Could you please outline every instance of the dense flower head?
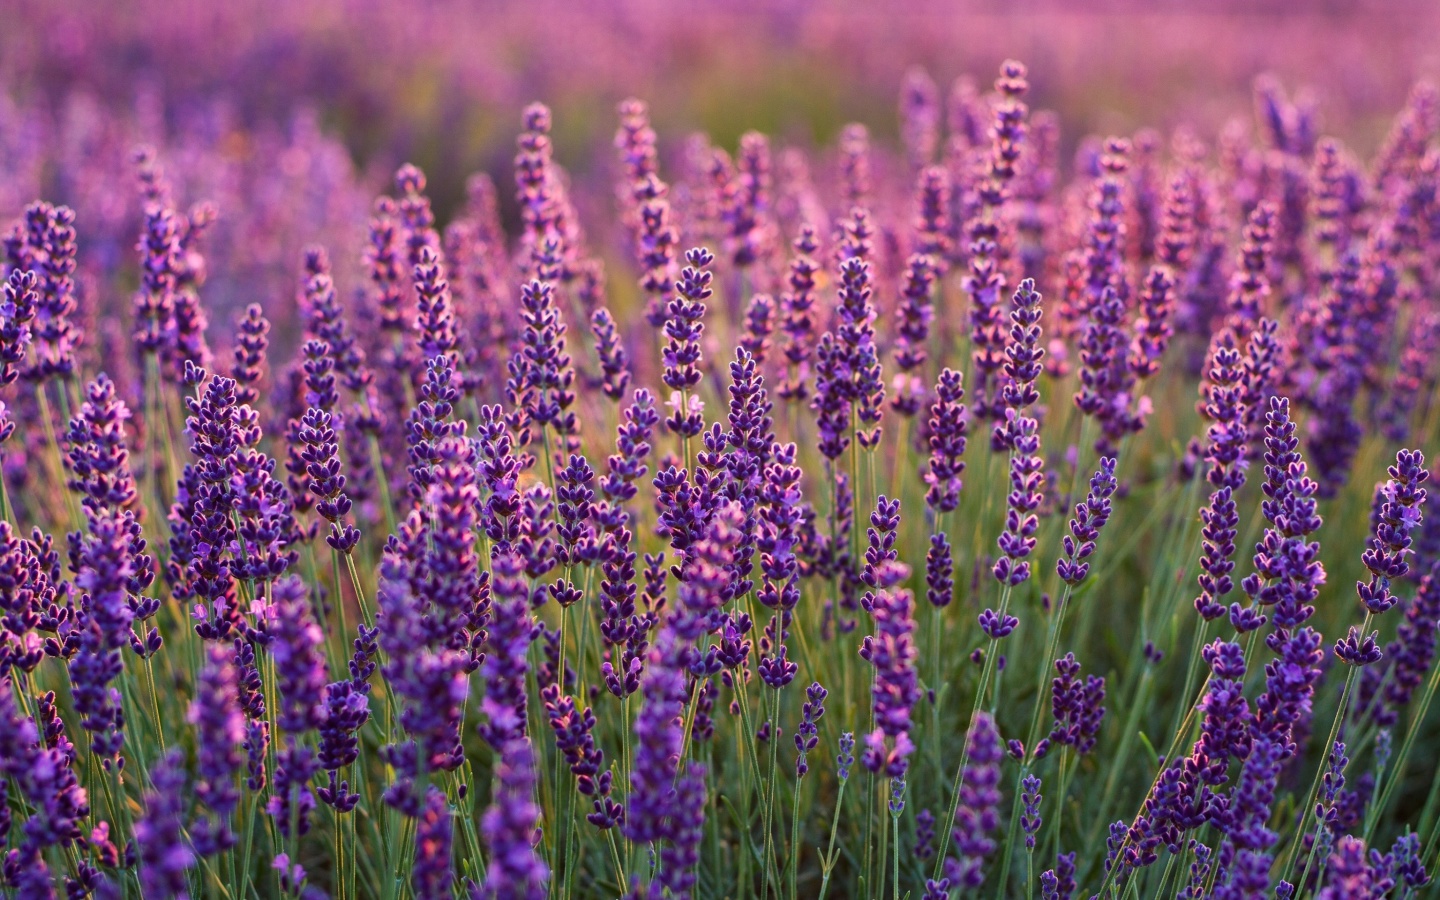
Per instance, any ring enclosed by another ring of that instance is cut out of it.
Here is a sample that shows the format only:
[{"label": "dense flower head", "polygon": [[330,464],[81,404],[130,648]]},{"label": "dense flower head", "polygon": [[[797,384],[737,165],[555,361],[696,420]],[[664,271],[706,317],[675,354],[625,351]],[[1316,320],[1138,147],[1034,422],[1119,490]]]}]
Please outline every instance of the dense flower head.
[{"label": "dense flower head", "polygon": [[160,898],[184,898],[189,896],[188,870],[196,864],[196,857],[185,836],[185,810],[184,793],[186,778],[182,756],[180,750],[172,750],[151,770],[152,789],[146,793],[145,812],[135,826],[135,841],[142,886],[145,895]]},{"label": "dense flower head", "polygon": [[997,428],[997,434],[1003,429],[1005,446],[1010,449],[1009,470],[1009,491],[1006,496],[1005,529],[996,541],[1002,554],[992,566],[992,573],[999,583],[1013,587],[1027,580],[1030,574],[1030,563],[1027,558],[1036,548],[1039,523],[1037,512],[1044,498],[1041,489],[1044,483],[1044,460],[1040,453],[1040,441],[1037,421],[1010,407],[1005,410],[1005,422]]},{"label": "dense flower head", "polygon": [[239,795],[234,782],[243,761],[241,746],[245,738],[245,722],[239,699],[238,672],[234,664],[234,651],[229,647],[215,643],[209,647],[196,698],[189,710],[189,720],[197,729],[197,772],[196,795],[215,817],[215,821],[197,823],[192,830],[198,852],[205,854],[219,852],[233,845],[235,838],[229,829],[226,819],[238,803]]},{"label": "dense flower head", "polygon": [[946,859],[945,872],[952,885],[963,890],[975,890],[984,880],[983,866],[985,859],[997,848],[997,842],[989,834],[998,828],[1000,795],[999,784],[1003,748],[993,717],[983,710],[976,712],[967,734],[968,759],[963,776],[953,835],[957,856]]},{"label": "dense flower head", "polygon": [[321,704],[326,680],[326,673],[322,647],[324,640],[323,632],[313,617],[310,597],[304,583],[294,576],[275,582],[269,615],[267,648],[274,660],[280,699],[279,725],[284,730],[297,733],[319,726],[322,714]]},{"label": "dense flower head", "polygon": [[495,781],[497,788],[494,801],[482,818],[481,831],[489,851],[489,862],[484,883],[473,896],[496,900],[503,898],[522,898],[526,900],[541,900],[546,894],[550,871],[534,849],[542,812],[531,797],[537,780],[534,752],[528,740],[516,737],[502,745]]},{"label": "dense flower head", "polygon": [[881,589],[872,602],[876,633],[865,638],[860,649],[860,656],[874,666],[876,671],[872,689],[872,706],[877,730],[867,737],[864,761],[867,768],[894,778],[904,777],[907,765],[906,758],[914,748],[909,736],[912,708],[919,699],[920,690],[914,663],[919,654],[912,637],[915,628],[912,598],[908,591],[889,592]]},{"label": "dense flower head", "polygon": [[926,502],[937,513],[951,512],[958,506],[965,463],[963,459],[967,441],[967,413],[963,401],[964,393],[962,373],[946,368],[940,373],[930,406],[928,445],[930,449],[929,468],[925,475],[927,485]]},{"label": "dense flower head", "polygon": [[1085,754],[1094,748],[1105,711],[1103,704],[1105,689],[1104,678],[1094,675],[1086,676],[1083,682],[1079,678],[1080,666],[1071,652],[1064,657],[1055,661],[1054,666],[1058,674],[1051,682],[1051,705],[1054,725],[1047,739],[1050,745],[1072,745],[1078,754]]},{"label": "dense flower head", "polygon": [[786,376],[777,391],[782,399],[803,400],[808,394],[808,364],[814,349],[816,324],[816,280],[819,266],[814,256],[819,246],[814,228],[806,224],[794,240],[787,282],[788,289],[779,296],[780,307],[783,317],[781,328],[784,335],[783,352],[787,368]]},{"label": "dense flower head", "polygon": [[1103,457],[1091,479],[1086,499],[1075,505],[1074,515],[1069,524],[1070,533],[1061,540],[1066,555],[1057,562],[1057,573],[1066,584],[1074,585],[1084,580],[1089,573],[1090,565],[1087,561],[1095,549],[1098,536],[1108,522],[1111,512],[1111,499],[1118,486],[1115,474],[1116,458]]},{"label": "dense flower head", "polygon": [[1427,491],[1419,486],[1430,477],[1424,466],[1424,456],[1420,451],[1400,450],[1395,464],[1388,469],[1392,478],[1379,489],[1379,505],[1374,532],[1368,541],[1361,560],[1371,574],[1370,582],[1356,582],[1361,601],[1371,613],[1382,613],[1394,606],[1398,599],[1390,591],[1391,581],[1405,576],[1410,571],[1406,558],[1411,551],[1411,533],[1421,522],[1423,506]]},{"label": "dense flower head", "polygon": [[939,273],[936,257],[916,252],[907,261],[901,289],[901,300],[896,312],[896,340],[894,353],[899,388],[891,404],[903,415],[912,416],[919,410],[925,390],[919,384],[919,376],[911,373],[923,366],[929,358],[928,344],[934,311],[932,297],[933,286]]},{"label": "dense flower head", "polygon": [[86,398],[79,412],[69,423],[67,462],[71,477],[69,487],[82,495],[82,502],[90,509],[105,507],[116,510],[132,506],[136,500],[137,488],[130,466],[126,437],[126,422],[132,417],[129,408],[117,395],[117,390],[112,380],[103,374],[86,387]]}]

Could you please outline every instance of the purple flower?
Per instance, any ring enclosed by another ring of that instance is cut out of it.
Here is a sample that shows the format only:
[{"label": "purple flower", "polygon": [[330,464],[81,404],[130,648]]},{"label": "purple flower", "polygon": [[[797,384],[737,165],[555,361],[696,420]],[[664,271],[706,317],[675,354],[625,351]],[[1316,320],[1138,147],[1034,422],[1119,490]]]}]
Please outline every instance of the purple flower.
[{"label": "purple flower", "polygon": [[527,655],[533,636],[533,627],[527,586],[523,578],[523,562],[515,552],[495,553],[492,563],[492,616],[489,628],[489,649],[482,668],[488,687],[481,707],[488,719],[480,731],[492,748],[503,749],[511,742],[525,737],[527,707],[525,681],[528,670]]},{"label": "purple flower", "polygon": [[259,304],[252,303],[247,306],[242,317],[236,323],[236,335],[231,376],[237,383],[237,402],[254,405],[260,397],[260,387],[265,375],[266,356],[269,344],[270,324]]},{"label": "purple flower", "polygon": [[25,220],[31,226],[33,244],[38,252],[33,269],[37,276],[37,294],[34,305],[34,317],[29,327],[34,341],[34,360],[26,373],[29,378],[42,381],[55,377],[68,378],[74,370],[74,352],[81,336],[70,319],[76,309],[74,274],[76,267],[77,248],[74,210],[37,201],[25,210]]},{"label": "purple flower", "polygon": [[919,653],[913,642],[914,623],[912,597],[906,590],[892,592],[882,588],[874,597],[870,607],[875,621],[875,634],[864,638],[859,655],[876,668],[872,688],[872,707],[876,730],[867,737],[864,762],[867,769],[894,778],[903,778],[907,768],[907,757],[914,748],[909,736],[912,708],[921,695],[914,663]]},{"label": "purple flower", "polygon": [[[11,835],[12,844],[22,846],[38,860],[40,851],[51,846],[70,847],[84,838],[83,824],[91,813],[86,793],[75,773],[77,753],[65,734],[53,693],[49,692],[38,697],[38,716],[34,719],[20,716],[11,687],[8,683],[0,701],[0,782],[7,784],[0,797],[4,797],[12,790],[32,813],[23,826],[23,838],[19,833]],[[0,820],[9,831],[9,817],[6,813]],[[7,861],[6,875],[14,874]]]},{"label": "purple flower", "polygon": [[1320,302],[1312,345],[1299,349],[1295,355],[1310,359],[1314,374],[1308,398],[1316,413],[1309,421],[1307,445],[1315,467],[1322,497],[1333,497],[1346,480],[1363,432],[1354,415],[1354,402],[1364,380],[1363,350],[1356,342],[1355,320],[1359,317],[1363,298],[1361,262],[1357,253],[1350,251],[1345,254]]},{"label": "purple flower", "polygon": [[1249,754],[1251,742],[1249,705],[1244,696],[1245,654],[1239,644],[1222,642],[1218,639],[1205,647],[1202,655],[1214,674],[1198,708],[1203,714],[1201,733],[1191,757],[1199,771],[1201,781],[1212,786],[1222,784],[1226,779],[1229,759],[1243,759]]},{"label": "purple flower", "polygon": [[1076,854],[1072,851],[1068,854],[1057,854],[1055,869],[1046,870],[1041,876],[1042,892],[1042,900],[1070,900],[1077,886],[1074,879]]},{"label": "purple flower", "polygon": [[298,436],[304,445],[301,454],[309,481],[308,488],[316,500],[316,511],[331,524],[326,540],[330,546],[343,553],[349,554],[360,539],[359,530],[349,523],[341,524],[341,519],[349,513],[352,504],[345,492],[346,478],[341,472],[338,441],[331,413],[312,405],[301,420]]},{"label": "purple flower", "polygon": [[938,143],[938,128],[941,114],[937,85],[922,68],[912,67],[906,72],[902,86],[899,105],[900,127],[902,138],[912,170],[927,165],[933,157]]},{"label": "purple flower", "polygon": [[177,749],[169,752],[149,773],[152,789],[145,795],[145,812],[134,825],[134,839],[137,851],[141,886],[145,896],[165,899],[189,897],[187,872],[196,864],[195,855],[185,837],[186,780],[181,751]]},{"label": "purple flower", "polygon": [[[662,381],[678,396],[687,396],[699,384],[702,374],[698,366],[701,359],[700,338],[704,330],[705,301],[712,295],[711,283],[712,275],[708,270],[714,257],[702,246],[686,252],[687,265],[675,286],[676,296],[670,302],[664,329],[667,341],[663,354],[664,370]],[[679,407],[665,424],[671,431],[685,438],[697,436],[704,426],[702,408],[692,409]]]},{"label": "purple flower", "polygon": [[865,206],[870,191],[870,151],[868,129],[861,123],[849,123],[842,129],[838,140],[844,201],[851,207]]},{"label": "purple flower", "polygon": [[1063,538],[1064,556],[1057,563],[1057,572],[1062,580],[1073,587],[1083,581],[1089,573],[1090,565],[1086,560],[1093,554],[1099,534],[1107,523],[1111,513],[1111,498],[1117,487],[1115,472],[1116,461],[1112,456],[1100,459],[1099,467],[1092,477],[1089,491],[1085,500],[1075,505],[1074,514],[1069,523],[1070,533]]},{"label": "purple flower", "polygon": [[[1266,416],[1263,493],[1267,499],[1262,501],[1261,510],[1270,525],[1255,549],[1254,562],[1256,571],[1242,581],[1242,587],[1256,605],[1270,606],[1276,629],[1293,629],[1307,621],[1314,611],[1313,602],[1325,580],[1325,571],[1318,558],[1319,544],[1305,539],[1322,524],[1316,512],[1318,485],[1306,475],[1307,467],[1299,452],[1294,423],[1289,418],[1289,400],[1272,396]],[[1239,612],[1238,604],[1232,604],[1232,616]]]},{"label": "purple flower", "polygon": [[149,203],[144,210],[145,228],[137,248],[140,252],[140,284],[133,301],[135,344],[142,353],[159,353],[166,345],[174,326],[174,309],[177,273],[180,267],[180,236],[176,213],[165,205]]},{"label": "purple flower", "polygon": [[452,308],[453,304],[449,283],[445,277],[444,267],[434,248],[425,246],[420,249],[413,271],[413,279],[416,296],[416,310],[415,329],[422,358],[428,360],[440,355],[447,355],[454,359],[459,345],[459,338]]},{"label": "purple flower", "polygon": [[1391,581],[1405,576],[1409,570],[1406,560],[1412,541],[1410,534],[1421,522],[1426,490],[1419,486],[1428,479],[1429,473],[1424,467],[1424,457],[1421,451],[1400,450],[1395,465],[1389,468],[1391,479],[1379,491],[1380,505],[1373,534],[1368,538],[1362,561],[1371,574],[1369,583],[1357,582],[1357,591],[1362,602],[1371,613],[1380,614],[1393,607],[1398,600],[1389,590]]},{"label": "purple flower", "polygon": [[190,828],[196,851],[204,856],[218,853],[234,845],[236,839],[227,822],[240,797],[234,782],[242,763],[240,747],[245,738],[245,720],[239,704],[239,689],[233,649],[213,643],[207,649],[207,662],[200,675],[195,699],[190,706],[188,720],[195,728],[197,749],[197,781],[195,787],[196,796],[215,817],[197,822]]},{"label": "purple flower", "polygon": [[1271,265],[1272,234],[1277,218],[1277,209],[1271,201],[1260,201],[1251,212],[1243,232],[1237,268],[1232,278],[1227,302],[1228,310],[1227,325],[1237,331],[1254,328],[1268,311],[1270,292],[1269,270]]},{"label": "purple flower", "polygon": [[976,712],[967,735],[968,754],[962,781],[953,837],[958,856],[946,859],[945,872],[950,884],[963,890],[974,890],[984,881],[983,866],[985,858],[995,851],[997,843],[990,835],[999,825],[998,807],[1001,797],[998,787],[1003,750],[999,734],[993,719],[988,712],[981,710]]},{"label": "purple flower", "polygon": [[629,360],[613,317],[607,308],[599,307],[591,316],[591,327],[600,367],[600,388],[605,395],[618,402],[623,396],[630,381]]},{"label": "purple flower", "polygon": [[840,737],[838,746],[839,750],[836,758],[837,764],[837,778],[842,782],[848,781],[851,768],[855,762],[853,752],[855,741],[853,733],[849,732],[843,732]]},{"label": "purple flower", "polygon": [[29,323],[33,320],[38,296],[36,289],[37,280],[34,271],[16,269],[10,272],[3,289],[3,300],[0,304],[0,385],[12,384],[20,375],[32,337]]},{"label": "purple flower", "polygon": [[1440,564],[1436,564],[1421,581],[1415,597],[1406,608],[1404,621],[1398,626],[1396,639],[1386,646],[1386,655],[1393,660],[1391,678],[1385,685],[1384,702],[1391,716],[1395,715],[1409,702],[1415,690],[1424,679],[1434,661],[1436,648],[1437,623],[1440,623]]},{"label": "purple flower", "polygon": [[1256,459],[1262,454],[1264,430],[1264,421],[1270,398],[1274,396],[1278,388],[1278,376],[1283,367],[1283,348],[1276,336],[1280,325],[1274,320],[1262,317],[1255,325],[1248,341],[1244,363],[1240,402],[1244,409],[1243,417],[1247,432],[1247,458]]},{"label": "purple flower", "polygon": [[593,812],[586,815],[587,820],[602,830],[612,827],[623,819],[623,807],[611,798],[613,775],[605,765],[603,752],[597,747],[593,732],[596,720],[591,708],[577,709],[575,698],[561,695],[559,684],[550,684],[541,690],[547,718],[556,738],[556,748],[577,780],[577,788],[582,795],[592,799]]},{"label": "purple flower", "polygon": [[91,516],[90,532],[81,542],[76,584],[83,592],[76,626],[79,633],[78,649],[68,664],[74,706],[91,738],[91,749],[107,769],[120,763],[124,723],[120,691],[110,684],[124,672],[119,650],[130,643],[134,613],[127,601],[127,588],[133,571],[126,518],[104,509]]},{"label": "purple flower", "polygon": [[816,337],[814,316],[816,277],[819,267],[814,257],[818,247],[814,229],[808,225],[803,227],[793,244],[794,254],[790,263],[788,282],[789,290],[781,295],[780,299],[784,317],[782,327],[785,337],[783,351],[787,365],[787,374],[776,393],[780,398],[790,400],[803,400],[807,395],[808,364],[813,352]]},{"label": "purple flower", "polygon": [[927,345],[933,314],[931,292],[938,273],[938,258],[920,253],[911,256],[907,262],[901,290],[901,302],[896,311],[896,340],[894,352],[895,362],[899,373],[896,377],[897,392],[891,404],[901,415],[914,416],[919,410],[925,391],[914,371],[924,365],[928,357]]},{"label": "purple flower", "polygon": [[267,648],[274,661],[280,700],[279,727],[294,735],[316,728],[321,722],[321,703],[326,681],[326,673],[323,655],[324,634],[314,620],[306,585],[296,575],[278,580],[273,586]]},{"label": "purple flower", "polygon": [[935,607],[946,607],[953,600],[954,589],[953,559],[950,544],[944,531],[937,531],[931,534],[930,545],[926,558],[926,599]]},{"label": "purple flower", "polygon": [[774,612],[766,640],[774,649],[774,654],[761,659],[761,676],[777,689],[789,683],[799,666],[784,659],[785,641],[793,614],[801,598],[801,563],[797,553],[801,540],[803,497],[800,488],[802,469],[793,464],[796,447],[792,444],[779,449],[775,461],[766,467],[760,491],[759,520],[756,544],[760,552],[760,566],[763,578],[755,599]]},{"label": "purple flower", "polygon": [[798,778],[803,778],[808,772],[807,754],[818,746],[818,721],[825,713],[824,702],[829,692],[818,682],[813,682],[806,690],[806,700],[802,706],[802,722],[798,727],[794,738],[797,750],[796,774]]},{"label": "purple flower", "polygon": [[1269,873],[1272,863],[1270,849],[1280,836],[1268,827],[1272,812],[1276,782],[1284,755],[1283,746],[1261,739],[1251,749],[1241,770],[1240,778],[1224,811],[1222,828],[1236,852],[1224,880],[1216,886],[1214,896],[1219,900],[1235,900],[1263,897],[1270,884]]},{"label": "purple flower", "polygon": [[489,861],[484,886],[472,890],[472,896],[478,900],[502,900],[506,898],[541,900],[545,897],[550,873],[534,849],[542,812],[532,799],[537,779],[532,748],[528,740],[522,737],[512,739],[503,744],[494,776],[495,792],[493,801],[482,818],[481,831],[489,850]]},{"label": "purple flower", "polygon": [[1154,266],[1149,270],[1140,299],[1140,313],[1135,323],[1129,354],[1129,365],[1136,378],[1147,378],[1156,374],[1174,332],[1171,320],[1173,313],[1176,278],[1169,269],[1163,266]]},{"label": "purple flower", "polygon": [[998,582],[1012,587],[1026,581],[1030,574],[1030,564],[1027,558],[1036,545],[1039,520],[1036,512],[1044,498],[1041,489],[1044,482],[1043,459],[1039,452],[1040,448],[1037,422],[1010,407],[1005,410],[1006,420],[1003,426],[1010,449],[1010,490],[1007,496],[1007,511],[1004,530],[997,541],[1002,556],[993,564],[992,573]]},{"label": "purple flower", "polygon": [[929,809],[921,809],[916,816],[915,856],[921,860],[928,860],[933,856],[935,851],[932,845],[935,837],[935,817]]},{"label": "purple flower", "polygon": [[454,769],[463,762],[459,734],[462,706],[466,696],[466,671],[471,661],[470,655],[437,642],[416,592],[415,550],[426,541],[416,512],[412,514],[386,552],[380,573],[378,634],[388,659],[382,671],[399,701],[400,711],[397,720],[411,739],[382,747],[382,755],[397,771],[397,782],[387,789],[385,800],[411,818],[420,815],[424,798],[412,789],[421,770]]},{"label": "purple flower", "polygon": [[1071,652],[1053,663],[1059,675],[1052,680],[1052,713],[1055,723],[1048,737],[1047,747],[1051,744],[1072,745],[1080,755],[1086,754],[1094,747],[1105,712],[1103,704],[1105,686],[1103,677],[1089,675],[1082,683],[1079,678],[1080,666]]},{"label": "purple flower", "polygon": [[1234,587],[1230,574],[1234,567],[1235,538],[1238,531],[1238,514],[1233,494],[1245,481],[1245,445],[1244,408],[1241,403],[1240,372],[1240,355],[1234,344],[1234,336],[1228,330],[1221,333],[1211,344],[1207,381],[1202,389],[1206,400],[1202,410],[1211,423],[1208,429],[1205,458],[1211,463],[1206,476],[1213,489],[1208,506],[1201,510],[1203,543],[1199,581],[1201,592],[1195,601],[1196,610],[1208,621],[1223,615],[1226,609],[1221,600]]},{"label": "purple flower", "polygon": [[538,426],[543,434],[553,432],[558,442],[555,452],[570,452],[578,450],[576,415],[570,408],[576,398],[573,390],[574,372],[566,347],[566,326],[554,304],[554,286],[546,281],[532,281],[522,287],[520,317],[523,323],[522,346],[515,351],[508,364],[507,396],[517,418],[512,427],[523,446],[530,443],[530,426]]},{"label": "purple flower", "polygon": [[[541,246],[547,240],[567,240],[571,237],[573,211],[569,207],[559,166],[553,161],[553,149],[550,137],[551,111],[542,104],[533,102],[522,112],[523,130],[517,140],[518,150],[515,160],[515,177],[522,222],[524,229],[521,241],[526,271],[534,271],[543,280],[553,280],[539,273],[534,267],[540,266]],[[575,248],[566,246],[558,256],[566,259]]]},{"label": "purple flower", "polygon": [[1023,810],[1020,822],[1025,837],[1026,850],[1034,851],[1036,844],[1035,836],[1041,826],[1040,807],[1042,796],[1040,792],[1041,786],[1041,779],[1031,773],[1025,777],[1022,783],[1022,796]]},{"label": "purple flower", "polygon": [[[1011,299],[1011,326],[1008,343],[1005,348],[1006,361],[1003,368],[1007,380],[1001,385],[1000,398],[1006,408],[1015,410],[1018,415],[1039,400],[1039,395],[1034,385],[1042,370],[1041,360],[1046,352],[1040,346],[1041,331],[1042,295],[1036,290],[1033,279],[1024,279]],[[992,442],[992,449],[1014,449],[1014,444],[1004,429],[997,424]]]},{"label": "purple flower", "polygon": [[962,375],[946,367],[940,374],[930,408],[927,443],[930,449],[929,468],[924,477],[927,485],[926,502],[937,514],[952,512],[958,505],[965,463],[963,458],[967,440],[967,422]]},{"label": "purple flower", "polygon": [[445,793],[432,785],[428,789],[423,810],[416,825],[414,862],[411,874],[411,886],[415,900],[446,900],[453,896],[452,889],[453,880],[452,861],[453,821]]}]

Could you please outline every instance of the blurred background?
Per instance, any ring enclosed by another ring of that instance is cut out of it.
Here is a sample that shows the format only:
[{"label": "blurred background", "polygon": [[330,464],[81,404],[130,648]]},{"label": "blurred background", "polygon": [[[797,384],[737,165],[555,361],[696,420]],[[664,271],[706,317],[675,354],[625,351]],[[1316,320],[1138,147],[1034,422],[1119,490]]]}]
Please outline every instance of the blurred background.
[{"label": "blurred background", "polygon": [[[522,106],[535,99],[553,106],[557,156],[578,182],[614,183],[594,167],[612,165],[616,101],[633,94],[649,102],[664,162],[680,156],[688,134],[703,129],[722,148],[752,127],[804,148],[829,144],[845,122],[863,121],[880,147],[897,144],[897,100],[906,70],[921,65],[945,94],[956,77],[970,72],[984,90],[1002,58],[1015,57],[1029,65],[1032,107],[1059,115],[1062,168],[1087,134],[1129,133],[1146,124],[1166,133],[1183,121],[1209,141],[1235,116],[1250,122],[1255,76],[1272,72],[1299,103],[1315,105],[1322,133],[1339,135],[1363,158],[1373,152],[1414,80],[1440,75],[1440,3],[1414,1],[1222,2],[845,2],[838,0],[479,2],[472,0],[124,0],[5,0],[0,3],[0,219],[9,220],[36,196],[76,207],[82,240],[82,272],[104,278],[130,257],[140,219],[133,181],[129,155],[139,142],[157,146],[182,203],[211,199],[221,216],[210,238],[209,304],[230,311],[255,292],[292,291],[300,246],[324,242],[340,265],[358,260],[364,211],[401,161],[422,166],[442,225],[463,205],[466,176],[483,169],[495,179],[505,222],[514,224],[510,168]],[[576,197],[582,211],[614,197]]]}]

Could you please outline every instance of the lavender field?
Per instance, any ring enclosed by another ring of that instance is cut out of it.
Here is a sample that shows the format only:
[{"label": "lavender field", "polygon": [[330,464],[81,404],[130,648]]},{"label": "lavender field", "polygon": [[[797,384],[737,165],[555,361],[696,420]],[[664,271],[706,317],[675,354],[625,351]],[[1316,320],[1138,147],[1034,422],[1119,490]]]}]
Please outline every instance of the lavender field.
[{"label": "lavender field", "polygon": [[1420,2],[926,4],[658,3],[279,1],[0,0],[0,891],[5,898],[472,898],[1369,899],[1440,897],[1440,710],[1440,125],[1440,11]]}]

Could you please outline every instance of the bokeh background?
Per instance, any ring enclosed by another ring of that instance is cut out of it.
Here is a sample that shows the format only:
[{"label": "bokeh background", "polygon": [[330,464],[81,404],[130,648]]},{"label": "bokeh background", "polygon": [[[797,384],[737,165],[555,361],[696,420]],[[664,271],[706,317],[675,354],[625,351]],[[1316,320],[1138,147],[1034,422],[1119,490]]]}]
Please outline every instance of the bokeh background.
[{"label": "bokeh background", "polygon": [[[752,127],[801,144],[827,144],[845,121],[862,120],[880,141],[895,139],[898,88],[908,66],[921,64],[943,88],[963,72],[989,76],[1004,57],[1023,59],[1030,67],[1032,107],[1057,111],[1068,147],[1089,132],[1127,133],[1144,124],[1165,130],[1184,120],[1213,133],[1248,103],[1252,81],[1262,71],[1314,96],[1324,128],[1337,130],[1362,157],[1373,150],[1413,80],[1440,75],[1440,4],[1418,0],[1294,0],[927,2],[605,0],[601,2],[476,2],[472,0],[234,0],[222,4],[190,0],[8,0],[0,5],[0,77],[9,102],[53,117],[90,103],[124,115],[152,142],[197,132],[234,155],[253,154],[249,134],[314,127],[337,140],[359,172],[388,172],[405,159],[424,167],[442,220],[460,204],[466,175],[486,168],[504,185],[521,107],[540,99],[555,109],[557,154],[577,176],[610,154],[593,152],[613,135],[615,102],[633,94],[649,101],[657,131],[673,145],[691,130],[705,130],[723,147]],[[13,141],[14,110],[0,124]]]}]

